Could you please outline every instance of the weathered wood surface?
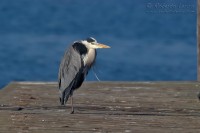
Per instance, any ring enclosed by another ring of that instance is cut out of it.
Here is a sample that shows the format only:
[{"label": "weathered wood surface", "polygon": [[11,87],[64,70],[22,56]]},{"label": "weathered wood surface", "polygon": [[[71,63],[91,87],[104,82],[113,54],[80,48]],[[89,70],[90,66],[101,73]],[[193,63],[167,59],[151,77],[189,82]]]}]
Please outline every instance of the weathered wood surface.
[{"label": "weathered wood surface", "polygon": [[200,0],[198,0],[197,3],[197,80],[200,81]]},{"label": "weathered wood surface", "polygon": [[74,93],[75,110],[75,114],[69,114],[70,110],[69,104],[67,107],[60,106],[58,98],[58,91],[55,83],[23,82],[12,83],[0,91],[0,132],[4,133],[9,132],[35,132],[40,133],[77,132],[145,132],[152,133],[159,132],[157,133],[174,132],[200,132],[200,103],[198,100],[197,95],[200,90],[200,83],[194,82],[133,82],[91,82],[83,84],[81,88]]}]

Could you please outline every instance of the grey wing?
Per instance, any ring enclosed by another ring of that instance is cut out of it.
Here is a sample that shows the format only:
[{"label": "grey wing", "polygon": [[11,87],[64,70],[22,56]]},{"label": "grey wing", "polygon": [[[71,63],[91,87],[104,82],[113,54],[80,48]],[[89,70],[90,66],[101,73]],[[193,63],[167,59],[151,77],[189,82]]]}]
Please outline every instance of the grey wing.
[{"label": "grey wing", "polygon": [[73,83],[76,76],[79,72],[80,71],[83,64],[81,58],[80,54],[71,46],[67,52],[65,54],[62,60],[60,65],[58,77],[59,88],[61,95],[65,90],[65,94],[69,94],[72,88]]}]

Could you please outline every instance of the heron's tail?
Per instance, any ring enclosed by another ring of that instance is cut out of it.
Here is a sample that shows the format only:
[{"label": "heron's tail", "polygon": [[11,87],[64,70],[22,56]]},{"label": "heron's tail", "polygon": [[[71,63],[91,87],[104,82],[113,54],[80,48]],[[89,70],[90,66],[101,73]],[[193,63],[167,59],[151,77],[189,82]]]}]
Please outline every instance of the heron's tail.
[{"label": "heron's tail", "polygon": [[70,90],[72,90],[68,88],[66,89],[62,92],[61,91],[60,97],[60,101],[61,105],[65,105],[68,100],[69,96],[71,95]]},{"label": "heron's tail", "polygon": [[63,91],[60,97],[60,101],[61,105],[64,105],[65,103],[64,98],[64,94]]}]

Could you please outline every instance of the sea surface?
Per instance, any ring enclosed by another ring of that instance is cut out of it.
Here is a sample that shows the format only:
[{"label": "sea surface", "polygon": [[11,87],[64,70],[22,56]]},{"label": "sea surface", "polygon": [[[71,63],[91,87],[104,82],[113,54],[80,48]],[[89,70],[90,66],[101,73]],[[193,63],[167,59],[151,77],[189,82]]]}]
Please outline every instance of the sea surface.
[{"label": "sea surface", "polygon": [[111,49],[104,49],[98,50],[97,61],[94,68],[90,72],[86,79],[88,81],[97,81],[96,74],[100,81],[159,81],[196,80],[197,74],[197,70],[196,23],[197,19],[196,6],[196,0],[28,0],[1,0],[0,5],[0,88],[12,81],[57,81],[58,70],[60,61],[65,51],[74,41],[84,39],[91,36],[97,39],[97,41],[111,46]]}]

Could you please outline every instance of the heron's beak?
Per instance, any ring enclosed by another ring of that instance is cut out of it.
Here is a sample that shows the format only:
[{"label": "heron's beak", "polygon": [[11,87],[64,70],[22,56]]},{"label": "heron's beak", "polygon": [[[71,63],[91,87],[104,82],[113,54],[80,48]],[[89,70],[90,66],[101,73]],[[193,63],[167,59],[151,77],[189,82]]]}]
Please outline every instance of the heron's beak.
[{"label": "heron's beak", "polygon": [[98,43],[97,47],[100,48],[110,48],[110,46],[103,44]]}]

